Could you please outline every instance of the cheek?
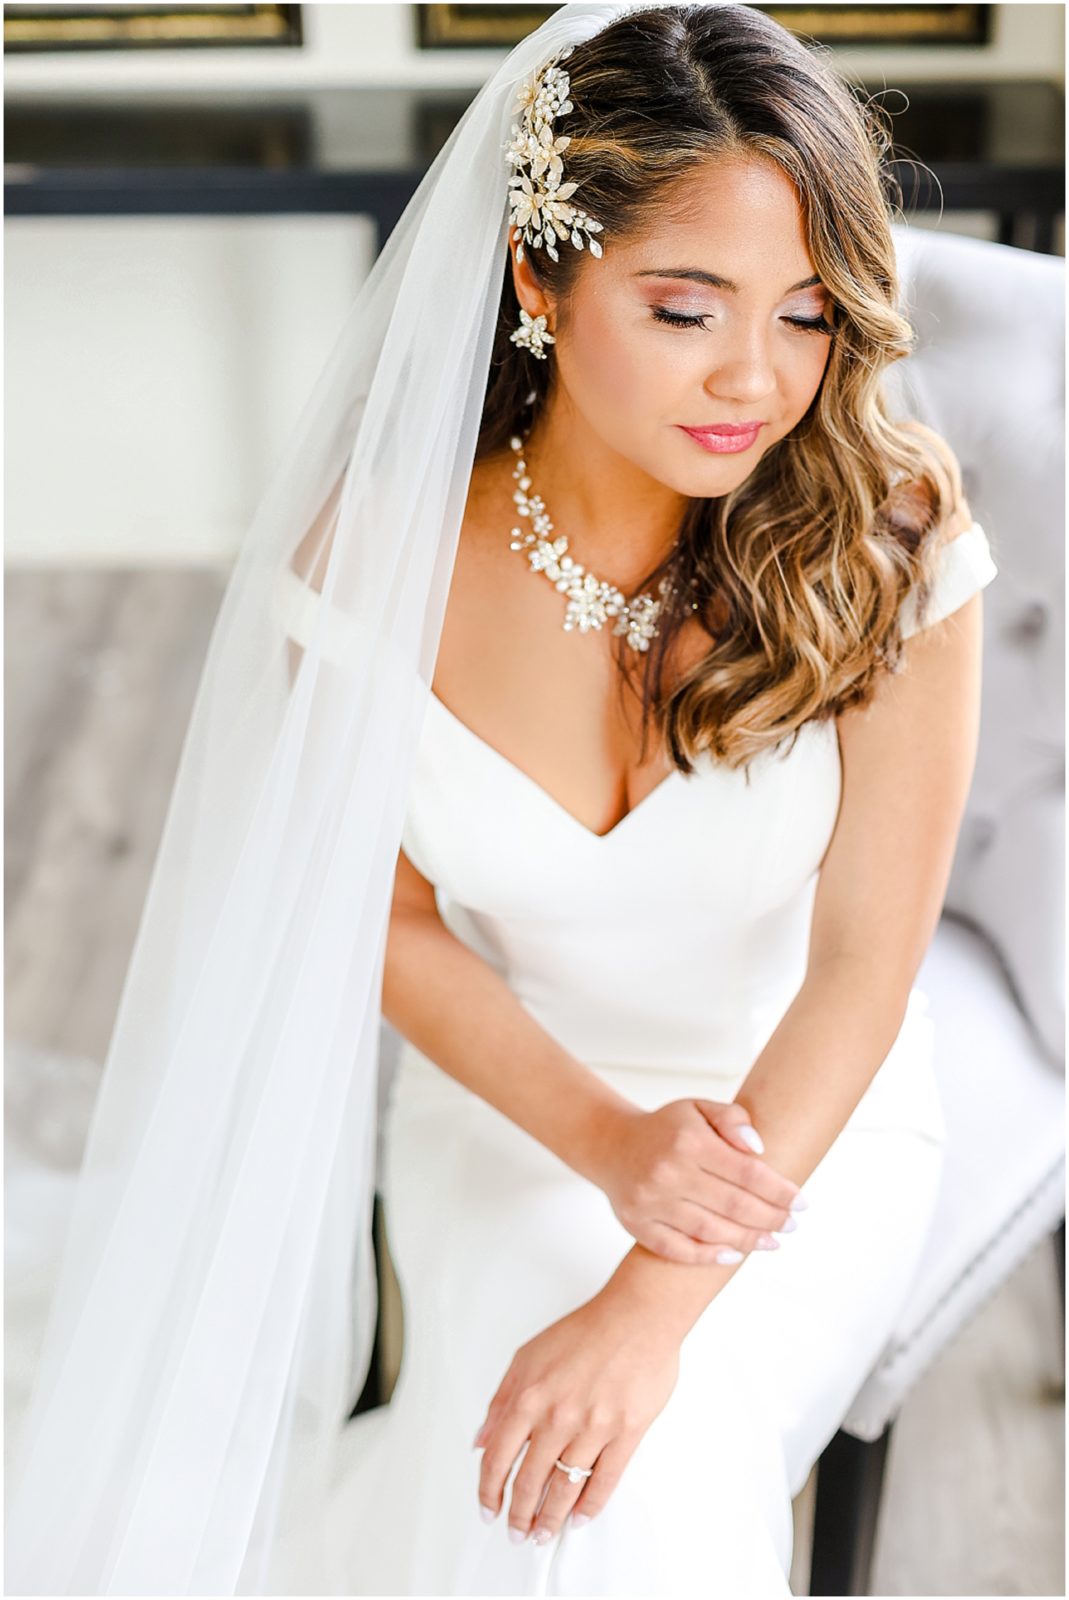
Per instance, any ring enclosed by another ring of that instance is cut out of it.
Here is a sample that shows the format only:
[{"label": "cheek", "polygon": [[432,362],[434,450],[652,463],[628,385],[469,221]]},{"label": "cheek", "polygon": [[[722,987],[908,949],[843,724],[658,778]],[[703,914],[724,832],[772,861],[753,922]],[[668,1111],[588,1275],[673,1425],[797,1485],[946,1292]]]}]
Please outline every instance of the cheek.
[{"label": "cheek", "polygon": [[[830,347],[826,341],[819,339],[814,335],[803,334],[797,336],[804,347],[793,355],[792,359],[781,367],[781,387],[793,405],[805,409],[820,388],[830,355]],[[806,341],[812,339],[812,346],[805,348]]]},{"label": "cheek", "polygon": [[807,358],[802,364],[810,390],[818,387],[830,360],[833,342],[825,338],[814,335],[805,335],[806,338],[812,338],[814,348],[812,352],[807,354]]},{"label": "cheek", "polygon": [[649,398],[660,382],[671,376],[673,364],[657,360],[654,346],[641,330],[630,328],[607,309],[600,313],[586,314],[575,322],[568,352],[570,370],[567,374],[569,387],[610,408],[633,410],[636,393]]}]

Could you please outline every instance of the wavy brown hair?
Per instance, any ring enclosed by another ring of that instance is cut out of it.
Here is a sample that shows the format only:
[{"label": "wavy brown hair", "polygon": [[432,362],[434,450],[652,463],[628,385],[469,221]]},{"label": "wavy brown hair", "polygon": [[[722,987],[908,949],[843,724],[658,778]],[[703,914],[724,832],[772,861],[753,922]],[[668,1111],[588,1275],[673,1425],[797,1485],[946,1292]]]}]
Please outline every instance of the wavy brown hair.
[{"label": "wavy brown hair", "polygon": [[[566,60],[575,110],[554,118],[554,135],[569,134],[564,176],[578,185],[577,203],[603,223],[603,249],[687,210],[687,179],[700,164],[722,157],[761,157],[775,162],[796,186],[812,263],[829,290],[834,334],[821,388],[801,422],[766,452],[744,484],[720,497],[690,500],[673,549],[634,592],[649,589],[667,575],[672,582],[655,639],[641,660],[643,754],[654,719],[675,765],[688,774],[699,750],[747,773],[753,756],[797,733],[803,724],[870,701],[881,672],[901,670],[898,606],[912,585],[922,619],[934,576],[940,527],[952,507],[954,474],[935,435],[889,417],[882,371],[911,352],[915,331],[898,309],[897,261],[889,222],[901,202],[884,160],[891,141],[879,113],[837,76],[825,47],[802,41],[761,11],[741,5],[673,5],[626,14],[574,49]],[[507,259],[476,460],[498,453],[520,427],[533,426],[552,393],[556,367],[509,342],[520,313]],[[562,249],[557,263],[539,248],[524,251],[533,274],[557,304],[556,328],[566,327],[579,272],[598,268],[584,250]],[[665,661],[696,595],[709,650],[681,680],[666,687]],[[628,675],[630,652],[620,637],[621,677]]]}]

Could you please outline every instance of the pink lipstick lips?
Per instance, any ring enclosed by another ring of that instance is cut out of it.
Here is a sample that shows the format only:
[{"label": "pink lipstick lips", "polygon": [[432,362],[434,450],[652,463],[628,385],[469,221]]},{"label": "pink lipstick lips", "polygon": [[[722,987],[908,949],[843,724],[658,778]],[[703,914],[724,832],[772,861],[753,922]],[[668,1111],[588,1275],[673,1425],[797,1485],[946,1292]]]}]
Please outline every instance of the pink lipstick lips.
[{"label": "pink lipstick lips", "polygon": [[763,421],[745,424],[727,424],[693,428],[680,425],[682,430],[697,441],[703,448],[712,453],[739,453],[751,447],[755,442]]}]

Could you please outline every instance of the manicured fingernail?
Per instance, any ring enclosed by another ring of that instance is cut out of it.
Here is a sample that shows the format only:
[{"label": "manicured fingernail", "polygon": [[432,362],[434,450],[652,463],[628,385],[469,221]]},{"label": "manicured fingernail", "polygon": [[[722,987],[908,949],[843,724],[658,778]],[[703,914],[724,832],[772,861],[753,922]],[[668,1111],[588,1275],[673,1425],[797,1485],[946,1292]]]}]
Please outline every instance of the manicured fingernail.
[{"label": "manicured fingernail", "polygon": [[483,1521],[488,1523],[495,1520],[497,1513],[494,1509],[484,1504],[480,1504],[480,1514]]},{"label": "manicured fingernail", "polygon": [[789,1209],[793,1212],[801,1211],[807,1208],[809,1204],[808,1200],[803,1193],[800,1192],[792,1201]]},{"label": "manicured fingernail", "polygon": [[765,1234],[758,1236],[756,1243],[756,1247],[764,1250],[775,1250],[780,1248],[779,1241],[769,1235]]},{"label": "manicured fingernail", "polygon": [[763,1153],[765,1148],[762,1140],[756,1129],[751,1124],[741,1124],[736,1129],[737,1135],[757,1153]]},{"label": "manicured fingernail", "polygon": [[797,1219],[793,1216],[789,1216],[776,1232],[784,1233],[794,1231],[798,1226]]},{"label": "manicured fingernail", "polygon": [[591,1519],[590,1514],[582,1512],[573,1512],[569,1518],[571,1526],[578,1528],[588,1523]]},{"label": "manicured fingernail", "polygon": [[716,1252],[715,1260],[719,1263],[728,1264],[741,1260],[743,1257],[743,1253],[733,1247],[724,1247]]},{"label": "manicured fingernail", "polygon": [[541,1546],[548,1542],[552,1537],[552,1530],[548,1528],[541,1528],[536,1530],[532,1537],[534,1544]]},{"label": "manicured fingernail", "polygon": [[524,1530],[510,1526],[508,1532],[508,1536],[511,1542],[517,1544],[525,1541],[527,1535]]}]

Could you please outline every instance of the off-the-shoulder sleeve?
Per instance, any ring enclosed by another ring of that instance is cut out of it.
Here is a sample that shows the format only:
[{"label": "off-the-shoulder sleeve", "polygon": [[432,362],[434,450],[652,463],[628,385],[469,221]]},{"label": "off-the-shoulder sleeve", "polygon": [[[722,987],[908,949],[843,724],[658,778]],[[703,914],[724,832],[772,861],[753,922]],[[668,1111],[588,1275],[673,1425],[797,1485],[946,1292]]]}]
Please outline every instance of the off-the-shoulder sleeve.
[{"label": "off-the-shoulder sleeve", "polygon": [[901,604],[899,612],[902,636],[907,637],[951,614],[996,577],[998,568],[993,558],[988,540],[980,523],[974,521],[971,526],[941,546],[940,561],[928,607],[922,623],[917,621],[915,593],[909,592]]},{"label": "off-the-shoulder sleeve", "polygon": [[[273,586],[272,607],[274,616],[284,632],[306,649],[325,606],[322,595],[298,575],[289,564],[279,567]],[[321,658],[341,664],[358,665],[362,659],[358,633],[354,620],[334,605],[328,603],[324,616],[320,647]]]}]

